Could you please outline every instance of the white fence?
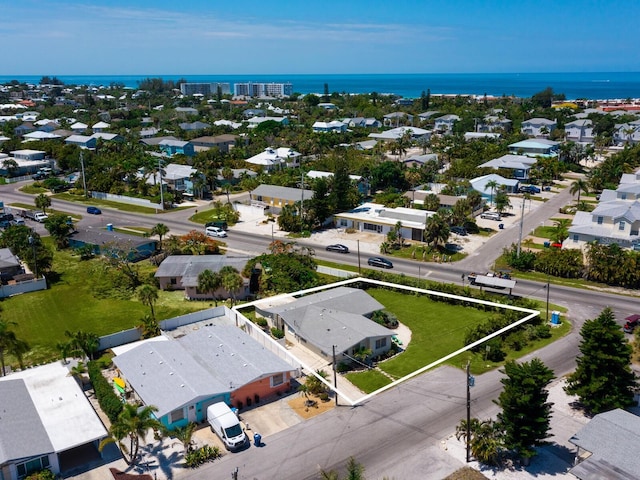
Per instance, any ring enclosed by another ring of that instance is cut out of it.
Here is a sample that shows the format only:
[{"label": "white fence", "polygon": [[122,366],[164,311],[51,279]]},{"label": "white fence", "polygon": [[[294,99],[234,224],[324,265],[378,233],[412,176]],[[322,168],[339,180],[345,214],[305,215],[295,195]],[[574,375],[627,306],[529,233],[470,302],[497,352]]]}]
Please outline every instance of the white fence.
[{"label": "white fence", "polygon": [[101,192],[91,191],[91,197],[93,198],[123,203],[157,209],[161,209],[161,205],[157,203],[154,203],[147,199],[132,197]]},{"label": "white fence", "polygon": [[39,279],[29,280],[23,281],[15,284],[7,285],[0,285],[0,298],[4,298],[19,294],[36,291],[45,290],[47,289],[46,279],[43,277]]}]

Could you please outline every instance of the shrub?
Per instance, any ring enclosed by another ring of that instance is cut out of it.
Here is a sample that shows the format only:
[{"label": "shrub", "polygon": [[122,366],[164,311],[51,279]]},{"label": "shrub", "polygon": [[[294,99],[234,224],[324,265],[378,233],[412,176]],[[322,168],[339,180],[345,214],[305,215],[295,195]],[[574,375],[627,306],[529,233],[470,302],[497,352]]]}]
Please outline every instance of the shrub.
[{"label": "shrub", "polygon": [[350,367],[347,363],[343,362],[340,362],[337,366],[337,372],[340,373],[344,373],[350,371]]},{"label": "shrub", "polygon": [[506,354],[503,349],[503,341],[499,338],[494,338],[487,342],[485,347],[486,355],[486,359],[493,362],[500,362],[506,358]]},{"label": "shrub", "polygon": [[216,446],[205,445],[198,449],[189,451],[185,456],[185,463],[188,468],[196,468],[203,464],[207,462],[212,461],[221,456],[219,448]]},{"label": "shrub", "polygon": [[275,327],[272,327],[270,331],[272,336],[277,339],[281,339],[285,336],[284,331]]},{"label": "shrub", "polygon": [[99,362],[91,361],[88,364],[88,373],[92,383],[96,397],[102,410],[112,422],[116,421],[123,408],[121,399],[116,394],[112,386],[104,376],[102,375]]},{"label": "shrub", "polygon": [[55,480],[56,476],[52,471],[48,469],[47,469],[42,470],[31,474],[24,478],[24,480]]},{"label": "shrub", "polygon": [[259,326],[263,328],[267,326],[268,325],[268,321],[265,318],[261,317],[256,319],[255,323]]}]

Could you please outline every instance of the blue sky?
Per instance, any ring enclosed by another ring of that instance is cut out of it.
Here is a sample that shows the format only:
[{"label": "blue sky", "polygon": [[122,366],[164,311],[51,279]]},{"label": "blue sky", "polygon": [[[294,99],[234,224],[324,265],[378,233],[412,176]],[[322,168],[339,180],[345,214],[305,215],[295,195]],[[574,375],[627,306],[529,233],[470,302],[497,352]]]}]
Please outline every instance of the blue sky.
[{"label": "blue sky", "polygon": [[398,73],[463,73],[640,71],[640,56],[637,51],[640,0],[437,0],[271,0],[181,0],[110,0],[0,0],[0,75],[130,75]]}]

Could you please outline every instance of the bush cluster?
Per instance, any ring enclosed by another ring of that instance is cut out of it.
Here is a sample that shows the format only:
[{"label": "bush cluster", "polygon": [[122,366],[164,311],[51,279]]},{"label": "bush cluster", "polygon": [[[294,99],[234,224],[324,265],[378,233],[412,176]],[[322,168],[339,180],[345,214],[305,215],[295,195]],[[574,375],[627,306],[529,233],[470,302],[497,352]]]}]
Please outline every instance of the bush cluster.
[{"label": "bush cluster", "polygon": [[122,401],[116,394],[112,386],[105,377],[101,374],[100,364],[94,361],[90,361],[88,364],[88,373],[92,383],[96,397],[102,410],[105,413],[112,423],[117,420],[123,408]]},{"label": "bush cluster", "polygon": [[285,336],[284,331],[276,327],[272,327],[271,330],[271,334],[274,338],[278,339],[282,339]]},{"label": "bush cluster", "polygon": [[213,461],[221,456],[219,448],[216,446],[204,445],[203,447],[187,452],[185,456],[185,463],[188,468],[196,468],[207,462]]}]

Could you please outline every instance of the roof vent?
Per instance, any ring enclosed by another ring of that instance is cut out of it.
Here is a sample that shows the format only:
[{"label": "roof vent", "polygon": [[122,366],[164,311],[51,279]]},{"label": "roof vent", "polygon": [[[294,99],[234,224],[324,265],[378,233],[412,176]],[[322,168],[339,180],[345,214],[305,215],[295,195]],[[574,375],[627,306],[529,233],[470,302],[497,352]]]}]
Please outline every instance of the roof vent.
[{"label": "roof vent", "polygon": [[182,384],[180,386],[181,388],[185,388],[183,387],[186,385]]}]

